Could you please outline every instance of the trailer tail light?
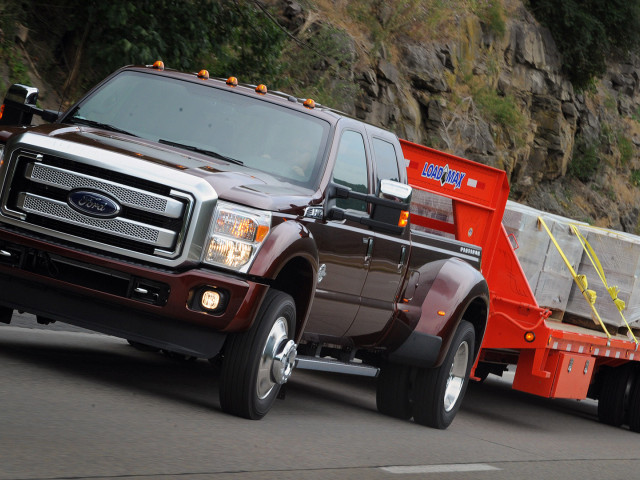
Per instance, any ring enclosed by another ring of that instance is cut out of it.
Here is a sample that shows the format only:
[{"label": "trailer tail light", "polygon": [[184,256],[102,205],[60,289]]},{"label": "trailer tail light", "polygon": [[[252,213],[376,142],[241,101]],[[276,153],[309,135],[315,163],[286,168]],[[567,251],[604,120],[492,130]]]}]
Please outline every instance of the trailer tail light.
[{"label": "trailer tail light", "polygon": [[535,339],[535,333],[531,331],[529,331],[525,333],[524,338],[526,342],[530,343],[534,341]]},{"label": "trailer tail light", "polygon": [[402,210],[400,214],[400,217],[398,222],[398,226],[403,228],[407,226],[409,220],[410,212],[406,210]]}]

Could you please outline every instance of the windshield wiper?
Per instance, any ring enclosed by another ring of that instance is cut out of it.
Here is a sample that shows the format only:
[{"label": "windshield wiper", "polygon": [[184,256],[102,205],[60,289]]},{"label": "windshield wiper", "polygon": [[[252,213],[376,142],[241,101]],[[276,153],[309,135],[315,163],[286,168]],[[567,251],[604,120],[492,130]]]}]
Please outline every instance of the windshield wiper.
[{"label": "windshield wiper", "polygon": [[242,161],[226,156],[214,151],[206,149],[201,148],[194,146],[173,141],[164,139],[159,139],[158,142],[164,144],[204,154],[215,158],[239,165],[245,164]]},{"label": "windshield wiper", "polygon": [[78,124],[85,125],[111,131],[125,134],[137,137],[138,136],[130,132],[119,128],[112,125],[81,117],[70,117],[70,123],[74,124]]}]

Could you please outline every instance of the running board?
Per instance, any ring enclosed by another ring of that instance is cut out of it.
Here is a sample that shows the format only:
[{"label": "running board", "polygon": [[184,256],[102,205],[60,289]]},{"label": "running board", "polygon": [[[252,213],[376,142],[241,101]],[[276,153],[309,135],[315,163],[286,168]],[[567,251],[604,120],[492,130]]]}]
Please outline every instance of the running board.
[{"label": "running board", "polygon": [[359,363],[351,362],[341,362],[336,360],[317,357],[299,355],[296,360],[296,368],[308,370],[313,370],[347,374],[371,377],[377,377],[379,372],[379,368]]}]

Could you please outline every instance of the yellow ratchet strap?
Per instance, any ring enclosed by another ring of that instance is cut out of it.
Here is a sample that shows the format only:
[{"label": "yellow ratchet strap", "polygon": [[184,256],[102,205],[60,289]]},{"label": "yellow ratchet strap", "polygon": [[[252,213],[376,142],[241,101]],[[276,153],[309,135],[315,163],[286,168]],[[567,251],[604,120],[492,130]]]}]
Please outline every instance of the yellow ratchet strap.
[{"label": "yellow ratchet strap", "polygon": [[567,266],[575,282],[578,286],[585,299],[586,299],[593,313],[597,319],[602,329],[610,340],[611,336],[603,322],[595,307],[595,303],[597,295],[595,291],[588,289],[588,281],[585,275],[578,275],[575,271],[553,235],[541,216],[537,219],[544,228]]},{"label": "yellow ratchet strap", "polygon": [[618,286],[609,286],[602,266],[597,255],[587,240],[582,234],[576,225],[571,224],[570,227],[580,242],[591,263],[595,269],[602,282],[619,312],[622,319],[627,328],[630,335],[637,346],[638,341],[634,334],[623,313],[623,311],[626,307],[625,302],[617,297],[620,290]]}]

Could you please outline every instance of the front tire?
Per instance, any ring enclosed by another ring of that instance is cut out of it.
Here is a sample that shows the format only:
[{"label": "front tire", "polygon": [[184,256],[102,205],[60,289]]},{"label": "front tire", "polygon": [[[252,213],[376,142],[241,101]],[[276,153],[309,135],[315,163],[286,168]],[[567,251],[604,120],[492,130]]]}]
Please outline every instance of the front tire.
[{"label": "front tire", "polygon": [[414,387],[413,400],[413,416],[416,423],[434,428],[445,429],[450,425],[461,405],[468,384],[470,371],[473,363],[473,356],[475,341],[475,332],[472,324],[467,321],[463,320],[457,328],[448,351],[441,366],[433,369],[420,369],[417,373]]},{"label": "front tire", "polygon": [[220,385],[220,401],[222,410],[227,413],[250,419],[258,420],[265,416],[272,406],[282,385],[287,381],[292,371],[296,355],[296,348],[292,339],[295,326],[296,310],[293,298],[288,294],[272,289],[267,292],[253,326],[246,332],[229,336],[224,347]]}]

